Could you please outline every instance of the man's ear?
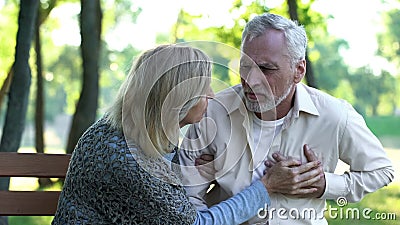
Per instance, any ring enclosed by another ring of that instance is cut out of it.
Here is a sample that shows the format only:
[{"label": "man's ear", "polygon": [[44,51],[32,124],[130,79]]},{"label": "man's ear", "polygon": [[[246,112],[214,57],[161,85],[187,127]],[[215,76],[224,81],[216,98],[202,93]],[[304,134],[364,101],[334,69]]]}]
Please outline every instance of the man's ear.
[{"label": "man's ear", "polygon": [[294,82],[297,83],[301,82],[301,81],[305,75],[306,71],[306,61],[307,60],[303,59],[299,61],[298,61],[296,65],[295,66],[295,71]]}]

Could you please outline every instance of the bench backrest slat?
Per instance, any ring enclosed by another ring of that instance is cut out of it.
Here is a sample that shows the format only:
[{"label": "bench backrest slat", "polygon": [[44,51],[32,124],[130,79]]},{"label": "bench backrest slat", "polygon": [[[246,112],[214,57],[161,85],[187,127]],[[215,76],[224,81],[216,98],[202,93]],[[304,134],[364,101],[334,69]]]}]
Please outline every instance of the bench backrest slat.
[{"label": "bench backrest slat", "polygon": [[58,200],[60,193],[59,191],[31,191],[33,192],[25,191],[0,191],[0,215],[14,216],[18,215],[31,216],[54,216],[55,212],[56,212]]},{"label": "bench backrest slat", "polygon": [[[50,178],[65,178],[71,156],[70,154],[52,154],[30,153],[0,152],[0,177],[27,177]],[[60,191],[0,191],[0,216],[22,215],[27,216],[32,215],[36,216],[53,215],[56,211]]]},{"label": "bench backrest slat", "polygon": [[28,153],[0,152],[0,177],[37,177],[60,178],[65,178],[66,172],[68,168],[69,161],[71,156],[68,154],[50,154],[32,153]]}]

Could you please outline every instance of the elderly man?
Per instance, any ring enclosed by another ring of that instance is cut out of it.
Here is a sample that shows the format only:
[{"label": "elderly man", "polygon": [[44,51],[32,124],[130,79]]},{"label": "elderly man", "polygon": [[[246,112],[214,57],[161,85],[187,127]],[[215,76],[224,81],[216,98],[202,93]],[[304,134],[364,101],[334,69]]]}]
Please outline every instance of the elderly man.
[{"label": "elderly man", "polygon": [[[187,132],[187,137],[181,145],[180,159],[184,183],[191,201],[200,209],[234,195],[261,177],[265,173],[276,176],[287,177],[287,182],[282,182],[280,189],[268,190],[272,202],[267,214],[260,212],[259,218],[269,219],[269,224],[327,224],[324,214],[325,200],[343,197],[352,202],[361,200],[364,195],[374,191],[390,183],[393,178],[392,165],[379,141],[368,128],[363,119],[350,104],[301,83],[306,71],[305,55],[307,43],[305,29],[294,22],[277,15],[267,13],[256,17],[247,24],[242,35],[242,54],[240,62],[241,84],[227,89],[219,93],[210,101],[206,116],[201,123],[192,125]],[[301,173],[296,169],[299,165],[319,159],[324,172],[321,179],[309,185],[309,192],[301,194],[294,191],[301,186],[298,182]],[[193,167],[197,158],[204,154],[214,155],[213,168],[215,175],[210,179],[202,175]],[[333,174],[339,159],[350,165],[350,171],[341,175]],[[210,193],[206,193],[213,179],[219,185]],[[248,223],[261,222],[256,218]],[[289,163],[297,160],[298,164]]]}]

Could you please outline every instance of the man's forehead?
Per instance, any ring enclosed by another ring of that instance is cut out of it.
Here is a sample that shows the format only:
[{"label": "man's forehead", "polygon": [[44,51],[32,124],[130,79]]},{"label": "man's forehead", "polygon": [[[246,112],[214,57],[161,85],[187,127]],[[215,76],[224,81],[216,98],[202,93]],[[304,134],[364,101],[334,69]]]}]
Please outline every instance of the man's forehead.
[{"label": "man's forehead", "polygon": [[[275,56],[275,58],[269,55],[265,52],[263,52],[255,54],[254,52],[250,51],[248,53],[243,50],[242,50],[240,58],[240,64],[246,64],[269,65],[274,65],[274,66],[278,65],[278,61],[281,60],[290,60],[291,58],[287,51],[282,51],[281,54]],[[276,56],[278,57],[277,59]]]},{"label": "man's forehead", "polygon": [[276,63],[274,61],[270,60],[266,57],[253,57],[246,54],[242,52],[240,59],[240,63],[243,64],[249,64],[266,65],[275,65]]},{"label": "man's forehead", "polygon": [[248,60],[241,60],[240,63],[241,66],[276,66],[276,64],[272,62],[260,61],[256,62],[258,61]]}]

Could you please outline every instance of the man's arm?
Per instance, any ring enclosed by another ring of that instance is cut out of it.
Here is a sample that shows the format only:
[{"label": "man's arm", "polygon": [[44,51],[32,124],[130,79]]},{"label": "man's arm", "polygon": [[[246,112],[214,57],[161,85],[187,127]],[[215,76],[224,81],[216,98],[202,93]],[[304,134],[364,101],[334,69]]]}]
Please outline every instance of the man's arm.
[{"label": "man's arm", "polygon": [[326,190],[322,197],[326,199],[335,199],[342,196],[346,198],[350,202],[360,201],[366,194],[373,192],[380,188],[389,184],[394,179],[394,171],[391,163],[383,147],[379,141],[366,125],[364,119],[347,103],[348,110],[348,114],[344,131],[339,144],[339,158],[350,166],[350,171],[340,175],[329,173],[325,173],[326,181]]},{"label": "man's arm", "polygon": [[[296,197],[306,198],[319,197],[325,199],[336,199],[339,197],[344,197],[350,202],[355,202],[359,201],[367,194],[373,192],[382,187],[390,183],[394,177],[394,171],[391,162],[388,158],[380,142],[367,127],[362,117],[348,104],[348,115],[339,146],[339,158],[346,163],[350,165],[350,171],[341,175],[325,172],[323,178],[309,187],[318,189],[315,193],[309,194],[296,195]],[[318,160],[314,153],[305,145],[304,148],[304,154],[309,162]],[[267,161],[265,166],[271,167],[277,162],[281,162],[289,159],[277,153],[273,156],[276,162]]]},{"label": "man's arm", "polygon": [[[205,198],[206,192],[214,178],[214,175],[208,176],[203,176],[197,171],[196,166],[196,159],[200,157],[203,153],[204,154],[214,155],[216,153],[210,148],[210,144],[206,141],[207,139],[206,134],[201,134],[200,124],[192,124],[189,128],[183,141],[180,148],[179,156],[182,174],[182,181],[185,187],[188,196],[190,201],[199,209],[203,209],[207,208],[207,206]],[[212,166],[208,168],[214,168]],[[201,124],[204,126],[206,124]]]}]

